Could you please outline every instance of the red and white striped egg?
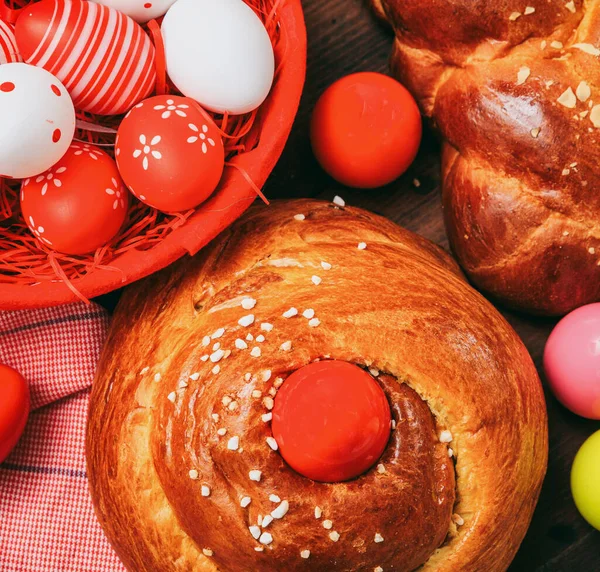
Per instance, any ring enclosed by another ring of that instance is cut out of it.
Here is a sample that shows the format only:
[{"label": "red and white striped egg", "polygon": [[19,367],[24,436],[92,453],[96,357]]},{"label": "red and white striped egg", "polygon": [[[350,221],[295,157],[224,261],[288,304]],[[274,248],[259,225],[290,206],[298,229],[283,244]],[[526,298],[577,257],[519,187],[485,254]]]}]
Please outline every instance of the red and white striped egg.
[{"label": "red and white striped egg", "polygon": [[32,233],[46,246],[63,253],[76,255],[92,252],[108,243],[118,232],[126,218],[129,201],[129,194],[123,184],[114,160],[98,147],[82,143],[73,143],[60,161],[46,172],[23,181],[20,196],[22,214]]},{"label": "red and white striped egg", "polygon": [[80,0],[43,0],[38,3],[30,4],[22,13],[17,21],[15,33],[19,51],[27,63],[46,69],[61,80],[71,95],[77,109],[100,115],[117,115],[125,112],[150,94],[156,83],[155,60],[155,50],[148,36],[137,23],[127,16],[114,9],[97,3]]},{"label": "red and white striped egg", "polygon": [[18,51],[14,32],[12,26],[0,19],[0,64],[12,63],[21,61]]},{"label": "red and white striped egg", "polygon": [[174,4],[175,0],[95,0],[99,3],[113,8],[129,16],[140,23],[145,23],[152,19],[160,17],[164,15],[172,4]]}]

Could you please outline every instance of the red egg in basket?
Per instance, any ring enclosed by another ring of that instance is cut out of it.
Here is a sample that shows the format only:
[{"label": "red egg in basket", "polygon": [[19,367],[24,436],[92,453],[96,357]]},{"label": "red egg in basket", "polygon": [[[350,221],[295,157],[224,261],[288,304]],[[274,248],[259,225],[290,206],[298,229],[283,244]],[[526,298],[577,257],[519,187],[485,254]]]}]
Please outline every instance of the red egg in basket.
[{"label": "red egg in basket", "polygon": [[30,3],[20,15],[15,28],[17,45],[21,54],[27,63],[44,68],[61,80],[69,92],[77,109],[101,115],[117,115],[125,112],[152,92],[156,81],[155,60],[155,49],[147,34],[136,22],[115,9],[93,2],[78,0],[43,0],[38,3]]},{"label": "red egg in basket", "polygon": [[170,95],[153,97],[135,106],[122,122],[118,131],[115,153],[118,167],[124,182],[139,200],[163,212],[176,212],[191,209],[205,201],[215,190],[222,176],[224,165],[224,148],[220,131],[205,111],[194,100]]},{"label": "red egg in basket", "polygon": [[21,189],[21,207],[24,218],[32,233],[45,245],[58,252],[75,255],[92,252],[108,243],[118,232],[126,218],[129,198],[113,159],[97,147],[82,143],[74,143],[60,161],[50,169],[36,177],[24,180]]}]

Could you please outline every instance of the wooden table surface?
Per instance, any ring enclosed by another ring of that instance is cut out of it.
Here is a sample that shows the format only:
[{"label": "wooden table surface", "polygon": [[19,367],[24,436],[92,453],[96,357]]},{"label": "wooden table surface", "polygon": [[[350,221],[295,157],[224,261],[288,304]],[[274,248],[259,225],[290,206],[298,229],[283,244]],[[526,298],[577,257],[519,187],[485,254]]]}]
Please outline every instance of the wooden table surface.
[{"label": "wooden table surface", "polygon": [[[330,200],[336,195],[342,196],[348,204],[365,208],[382,215],[448,249],[442,218],[439,184],[439,147],[433,134],[426,131],[421,152],[414,165],[401,179],[385,188],[373,191],[351,190],[336,183],[321,170],[311,152],[308,134],[310,113],[318,97],[329,84],[346,74],[358,71],[388,72],[388,58],[392,42],[392,33],[374,19],[362,0],[303,0],[309,40],[307,83],[299,112],[291,137],[282,158],[265,187],[267,196],[274,198],[313,197]],[[558,404],[545,386],[550,423],[550,450],[548,471],[539,503],[529,531],[511,567],[510,572],[591,572],[600,571],[600,532],[594,530],[581,518],[574,505],[570,494],[569,479],[571,464],[579,447],[587,437],[600,428],[600,424],[577,417]],[[531,318],[504,311],[503,313],[525,342],[543,379],[541,366],[543,347],[556,320]],[[113,294],[102,301],[109,306],[113,305],[117,297]],[[415,177],[422,183],[418,189],[412,184]]]},{"label": "wooden table surface", "polygon": [[[358,71],[388,72],[388,59],[392,41],[392,32],[374,20],[362,0],[303,0],[309,40],[307,83],[297,121],[283,156],[266,187],[268,197],[315,197],[331,200],[336,194],[343,197],[348,204],[365,208],[387,217],[401,225],[448,248],[442,218],[439,185],[439,149],[434,136],[427,132],[420,155],[410,171],[398,181],[387,187],[376,191],[355,191],[337,184],[321,171],[311,152],[308,135],[308,124],[311,111],[318,97],[329,84],[346,74]],[[600,423],[578,418],[559,405],[546,388],[550,431],[549,468],[540,500],[531,527],[511,568],[511,572],[600,571],[600,532],[594,530],[580,517],[571,498],[569,484],[570,469],[575,453],[586,438],[600,427]],[[505,315],[525,342],[542,376],[541,363],[544,344],[555,320],[534,319],[504,311]],[[415,177],[422,182],[418,190],[413,184]]]}]

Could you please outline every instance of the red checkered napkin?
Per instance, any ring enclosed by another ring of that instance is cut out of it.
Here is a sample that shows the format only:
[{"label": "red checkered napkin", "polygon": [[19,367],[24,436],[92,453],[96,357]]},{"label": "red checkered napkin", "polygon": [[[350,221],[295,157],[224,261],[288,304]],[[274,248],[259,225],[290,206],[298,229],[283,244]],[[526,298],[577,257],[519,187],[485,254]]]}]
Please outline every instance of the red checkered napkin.
[{"label": "red checkered napkin", "polygon": [[9,457],[0,466],[0,572],[119,572],[125,570],[106,539],[96,519],[88,490],[84,450],[86,417],[90,388],[108,326],[108,314],[97,305],[72,304],[63,307],[29,311],[0,312],[0,362],[18,369],[30,384],[32,411],[23,436]]}]

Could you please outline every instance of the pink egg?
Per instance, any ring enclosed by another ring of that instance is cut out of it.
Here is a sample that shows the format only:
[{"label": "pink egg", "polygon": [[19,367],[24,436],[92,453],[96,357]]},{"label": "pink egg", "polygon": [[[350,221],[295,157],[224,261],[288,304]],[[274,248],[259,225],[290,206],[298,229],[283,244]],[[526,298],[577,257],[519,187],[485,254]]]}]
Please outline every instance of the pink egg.
[{"label": "pink egg", "polygon": [[587,418],[600,420],[600,303],[584,306],[570,313],[559,322],[552,332],[546,344],[543,361],[545,372],[552,391],[560,402],[574,413]]}]

